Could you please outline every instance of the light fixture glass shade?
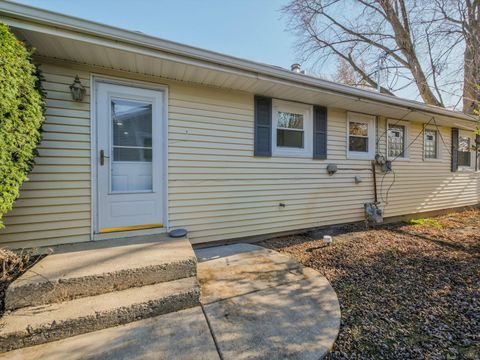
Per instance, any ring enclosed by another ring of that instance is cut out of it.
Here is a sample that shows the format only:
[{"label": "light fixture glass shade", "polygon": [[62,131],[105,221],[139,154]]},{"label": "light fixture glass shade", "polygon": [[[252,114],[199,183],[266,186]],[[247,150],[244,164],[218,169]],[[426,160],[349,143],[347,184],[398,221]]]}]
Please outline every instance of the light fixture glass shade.
[{"label": "light fixture glass shade", "polygon": [[78,75],[76,75],[74,82],[71,86],[70,84],[70,89],[72,96],[73,100],[78,102],[83,101],[83,99],[86,93],[86,88],[82,85]]}]

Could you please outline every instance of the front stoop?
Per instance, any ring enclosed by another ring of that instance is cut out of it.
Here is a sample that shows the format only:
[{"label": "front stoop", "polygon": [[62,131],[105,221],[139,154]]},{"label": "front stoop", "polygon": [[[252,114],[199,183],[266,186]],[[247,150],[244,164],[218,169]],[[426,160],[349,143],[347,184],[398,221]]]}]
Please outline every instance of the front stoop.
[{"label": "front stoop", "polygon": [[36,345],[118,325],[192,307],[198,305],[199,289],[196,278],[187,278],[168,282],[136,288],[132,288],[113,293],[81,298],[61,303],[21,308],[5,316],[1,322],[0,339],[0,350],[4,352],[23,347]]},{"label": "front stoop", "polygon": [[23,307],[48,304],[82,297],[95,295],[184,278],[196,276],[196,258],[188,239],[170,239],[165,234],[109,240],[60,246],[51,254],[30,269],[8,287],[5,297],[5,309],[12,310]]},{"label": "front stoop", "polygon": [[169,239],[164,235],[151,236],[73,245],[62,247],[55,254],[47,256],[18,279],[7,290],[7,309],[16,309],[7,312],[0,322],[0,351],[7,351],[57,340],[142,319],[188,308],[199,305],[200,290],[196,277],[196,258],[188,239]]}]

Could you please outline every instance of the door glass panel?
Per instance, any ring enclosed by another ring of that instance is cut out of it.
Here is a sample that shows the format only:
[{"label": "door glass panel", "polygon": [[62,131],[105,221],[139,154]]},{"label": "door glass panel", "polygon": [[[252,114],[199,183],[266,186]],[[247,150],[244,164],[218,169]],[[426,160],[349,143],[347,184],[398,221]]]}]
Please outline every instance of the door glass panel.
[{"label": "door glass panel", "polygon": [[132,148],[122,148],[114,147],[114,161],[131,161],[152,162],[152,149]]},{"label": "door glass panel", "polygon": [[113,129],[113,146],[119,146],[152,147],[152,105],[143,103],[121,100],[113,100],[112,103]]},{"label": "door glass panel", "polygon": [[111,100],[112,127],[113,141],[112,149],[111,190],[124,192],[147,191],[152,191],[152,104],[148,103],[119,99]]}]

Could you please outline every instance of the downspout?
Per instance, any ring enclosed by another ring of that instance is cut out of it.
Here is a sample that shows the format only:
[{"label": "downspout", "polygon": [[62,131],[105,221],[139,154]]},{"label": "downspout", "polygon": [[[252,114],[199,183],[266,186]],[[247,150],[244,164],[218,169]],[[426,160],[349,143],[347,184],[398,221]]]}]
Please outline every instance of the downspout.
[{"label": "downspout", "polygon": [[374,196],[374,203],[377,204],[378,204],[377,184],[376,177],[376,165],[374,160],[372,160],[371,163],[371,169],[373,177]]}]

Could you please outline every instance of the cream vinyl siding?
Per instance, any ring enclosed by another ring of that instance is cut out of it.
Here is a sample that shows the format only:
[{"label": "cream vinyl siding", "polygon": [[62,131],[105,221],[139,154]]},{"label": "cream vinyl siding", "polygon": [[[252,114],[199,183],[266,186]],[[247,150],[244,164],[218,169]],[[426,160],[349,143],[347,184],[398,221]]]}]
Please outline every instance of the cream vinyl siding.
[{"label": "cream vinyl siding", "polygon": [[[231,93],[220,90],[207,89],[199,90],[172,86],[170,94],[169,159],[169,217],[171,226],[188,228],[192,242],[197,243],[301,229],[339,223],[364,220],[363,203],[373,201],[373,181],[368,160],[347,160],[347,113],[340,109],[328,109],[328,160],[274,156],[267,158],[253,156],[253,94]],[[423,134],[410,146],[410,161],[394,161],[396,179],[388,194],[388,205],[382,204],[386,217],[467,205],[474,205],[480,202],[480,191],[477,173],[450,173],[450,128],[440,128],[447,147],[441,142],[442,161],[423,161]],[[393,174],[386,175],[378,174],[379,199],[387,200],[387,190],[393,180]],[[380,136],[385,129],[385,119],[378,118],[377,131],[380,149],[385,154],[385,136]],[[408,132],[407,145],[422,131],[423,124],[412,122]],[[339,171],[330,177],[325,170],[327,163],[337,163]],[[355,185],[354,175],[361,175],[363,182]]]},{"label": "cream vinyl siding", "polygon": [[[36,159],[36,164],[29,176],[29,181],[23,184],[20,197],[15,203],[12,211],[6,215],[4,223],[6,227],[0,231],[0,244],[16,247],[35,247],[55,244],[86,241],[90,240],[91,209],[90,146],[90,111],[89,84],[90,74],[46,65],[42,65],[45,80],[43,86],[47,94],[46,105],[46,120],[43,126],[43,139],[38,149],[40,155]],[[87,95],[82,103],[72,101],[69,86],[77,73],[87,90]]]},{"label": "cream vinyl siding", "polygon": [[[409,125],[408,137],[406,144],[412,144],[409,150],[409,160],[400,160],[394,161],[393,168],[395,172],[395,181],[389,193],[388,200],[386,194],[388,188],[394,179],[393,173],[385,176],[383,189],[379,187],[383,196],[380,200],[389,201],[385,208],[385,216],[395,216],[404,214],[470,205],[477,205],[480,201],[480,173],[473,171],[463,171],[451,172],[451,128],[433,126],[433,122],[427,126],[432,129],[440,131],[441,136],[438,137],[440,159],[423,159],[424,138],[422,133],[415,141],[416,136],[423,130],[423,124],[412,122]],[[379,133],[384,132],[385,122],[380,120]],[[456,126],[472,127],[471,124],[457,122]],[[381,142],[381,150],[385,149],[385,136]]]},{"label": "cream vinyl siding", "polygon": [[[124,78],[155,82],[169,87],[168,168],[168,215],[170,228],[187,227],[191,242],[199,243],[253,236],[363,220],[363,203],[373,201],[373,181],[368,160],[347,160],[347,112],[340,109],[328,108],[328,160],[275,156],[268,158],[252,156],[254,143],[253,94],[166,80],[153,77],[96,68],[93,72]],[[46,245],[89,240],[91,229],[90,136],[89,91],[82,104],[71,101],[68,87],[78,72],[83,84],[89,88],[90,73],[86,67],[72,65],[72,70],[55,65],[43,65],[48,94],[48,106],[44,137],[36,167],[30,177],[31,181],[24,184],[21,197],[6,218],[6,229],[0,231],[0,241],[4,244],[15,242],[16,247]],[[478,173],[450,173],[450,156],[441,143],[442,161],[423,161],[423,135],[410,149],[410,161],[395,161],[396,180],[389,193],[385,216],[392,216],[480,203]],[[387,175],[381,185],[382,175],[378,174],[379,200],[393,180],[392,175]],[[423,129],[421,124],[412,122],[408,133],[411,140]],[[327,163],[337,163],[339,170],[333,177],[326,174]],[[450,128],[441,128],[446,144],[450,146]],[[379,136],[384,130],[385,119],[379,118],[377,126]],[[378,141],[385,154],[385,135]],[[359,185],[353,180],[359,174],[363,180]]]},{"label": "cream vinyl siding", "polygon": [[[253,156],[253,94],[229,94],[219,90],[202,91],[184,98],[185,92],[175,92],[171,89],[170,134],[183,134],[179,137],[170,136],[169,157],[169,195],[170,225],[186,227],[190,232],[191,241],[195,243],[293,230],[363,219],[363,203],[373,198],[373,186],[368,161],[346,161],[346,112],[329,109],[328,138],[329,160],[321,161],[312,159],[274,156],[267,158]],[[327,174],[325,168],[328,162],[335,162],[340,166],[359,169],[357,171],[340,172],[332,177]],[[359,174],[365,179],[361,184],[354,185],[353,176]],[[172,106],[178,100],[182,100],[182,109],[177,109]],[[285,208],[280,207],[279,203],[285,203]],[[185,113],[189,114],[187,122]]]}]

